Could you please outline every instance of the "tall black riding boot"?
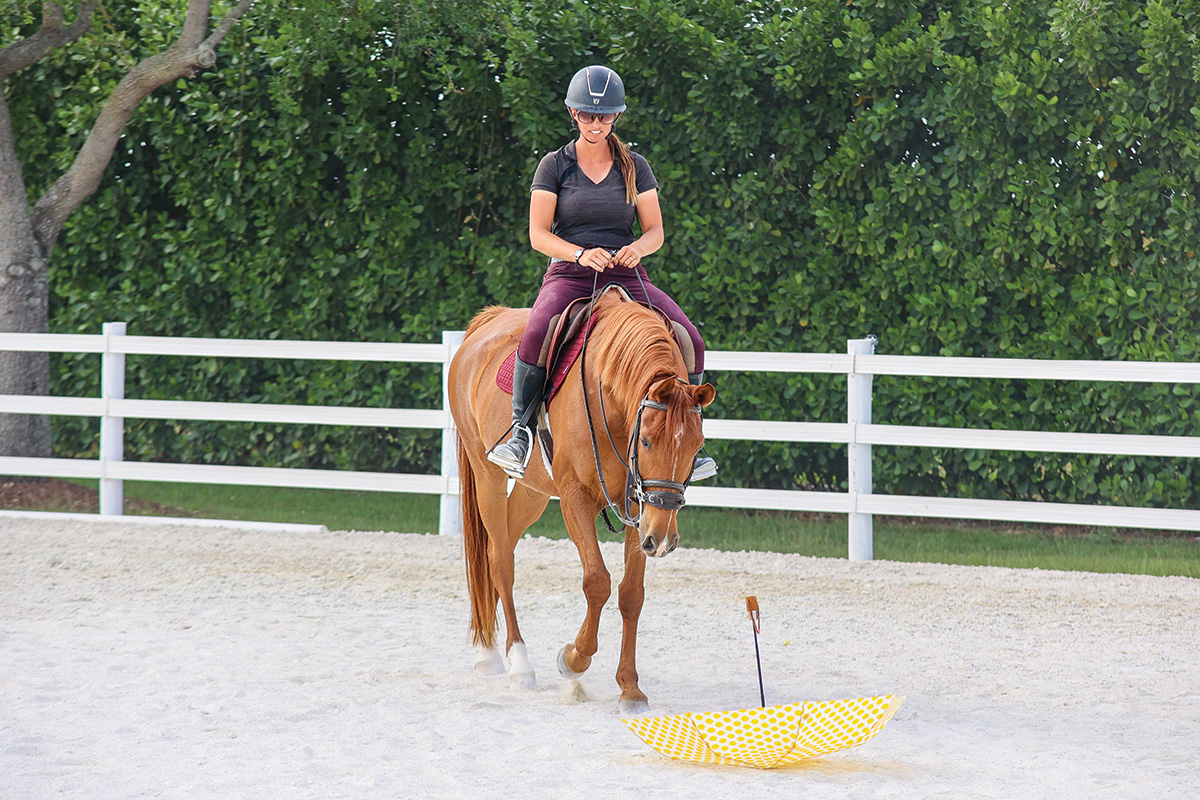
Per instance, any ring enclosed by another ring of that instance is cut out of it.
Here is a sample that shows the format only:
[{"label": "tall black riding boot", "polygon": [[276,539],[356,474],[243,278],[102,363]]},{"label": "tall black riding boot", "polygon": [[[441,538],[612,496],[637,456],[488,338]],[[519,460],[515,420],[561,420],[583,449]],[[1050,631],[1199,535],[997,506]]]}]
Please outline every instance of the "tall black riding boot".
[{"label": "tall black riding boot", "polygon": [[526,364],[517,356],[514,364],[512,409],[514,424],[511,439],[495,446],[488,454],[488,459],[497,464],[511,477],[520,478],[524,476],[532,448],[533,432],[536,428],[535,416],[537,404],[541,401],[547,375],[547,368]]},{"label": "tall black riding boot", "polygon": [[[715,460],[706,455],[697,454],[693,466],[691,478],[692,482],[713,477],[717,474],[718,468]],[[689,383],[693,385],[701,385],[703,382],[703,373],[695,373],[688,376]]]}]

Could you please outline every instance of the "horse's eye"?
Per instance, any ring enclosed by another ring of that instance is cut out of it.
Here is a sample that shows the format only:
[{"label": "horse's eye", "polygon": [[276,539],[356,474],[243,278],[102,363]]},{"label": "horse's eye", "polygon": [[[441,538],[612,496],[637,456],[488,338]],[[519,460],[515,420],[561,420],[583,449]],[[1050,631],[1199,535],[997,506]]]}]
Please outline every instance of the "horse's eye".
[{"label": "horse's eye", "polygon": [[649,450],[651,446],[651,444],[648,438],[643,436],[641,439],[641,444],[644,449]]}]

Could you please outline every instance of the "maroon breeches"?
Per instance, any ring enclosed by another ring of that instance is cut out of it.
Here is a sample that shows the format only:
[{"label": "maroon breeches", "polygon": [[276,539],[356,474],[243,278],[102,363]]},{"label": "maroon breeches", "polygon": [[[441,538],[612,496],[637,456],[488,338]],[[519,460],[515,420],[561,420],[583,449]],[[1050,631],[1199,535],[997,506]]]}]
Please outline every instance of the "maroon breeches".
[{"label": "maroon breeches", "polygon": [[[704,343],[697,329],[673,300],[664,292],[653,285],[640,265],[636,268],[612,267],[599,274],[587,267],[569,262],[555,261],[549,266],[518,349],[520,359],[530,365],[544,364],[543,349],[546,345],[547,334],[556,317],[562,314],[572,301],[590,296],[594,290],[613,284],[622,286],[635,301],[647,302],[664,313],[690,340],[694,366],[689,365],[691,373],[703,372],[704,354]],[[689,361],[687,343],[681,342],[685,352],[685,361]]]}]

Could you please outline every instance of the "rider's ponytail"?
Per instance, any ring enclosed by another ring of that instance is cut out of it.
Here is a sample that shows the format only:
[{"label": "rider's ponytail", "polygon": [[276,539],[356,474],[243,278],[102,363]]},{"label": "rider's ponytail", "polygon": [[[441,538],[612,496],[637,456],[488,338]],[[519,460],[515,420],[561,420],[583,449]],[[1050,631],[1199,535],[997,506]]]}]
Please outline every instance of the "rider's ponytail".
[{"label": "rider's ponytail", "polygon": [[631,205],[636,205],[638,194],[636,182],[636,170],[631,153],[625,143],[620,140],[614,130],[608,137],[609,146],[614,161],[619,165],[626,188],[626,202]]}]

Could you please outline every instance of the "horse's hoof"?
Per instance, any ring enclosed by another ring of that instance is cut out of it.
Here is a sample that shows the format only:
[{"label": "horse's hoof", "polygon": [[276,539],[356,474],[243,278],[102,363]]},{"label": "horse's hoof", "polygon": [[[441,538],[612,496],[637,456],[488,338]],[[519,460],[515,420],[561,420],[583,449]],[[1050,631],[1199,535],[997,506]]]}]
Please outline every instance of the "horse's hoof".
[{"label": "horse's hoof", "polygon": [[560,675],[567,680],[573,681],[582,677],[583,673],[572,671],[567,664],[565,658],[566,650],[567,646],[564,646],[559,652],[557,659],[557,664]]},{"label": "horse's hoof", "polygon": [[644,713],[649,711],[649,707],[648,700],[644,697],[640,698],[621,698],[619,701],[619,711],[622,716],[631,716]]},{"label": "horse's hoof", "polygon": [[510,684],[512,688],[525,691],[537,690],[535,672],[529,660],[526,647],[523,642],[516,642],[509,648],[508,655]]},{"label": "horse's hoof", "polygon": [[510,686],[513,690],[526,691],[536,691],[537,687],[536,680],[536,676],[532,673],[515,673],[510,675]]},{"label": "horse's hoof", "polygon": [[500,675],[505,673],[505,667],[504,660],[499,651],[495,648],[479,648],[474,666],[476,673],[485,676],[491,676]]}]

